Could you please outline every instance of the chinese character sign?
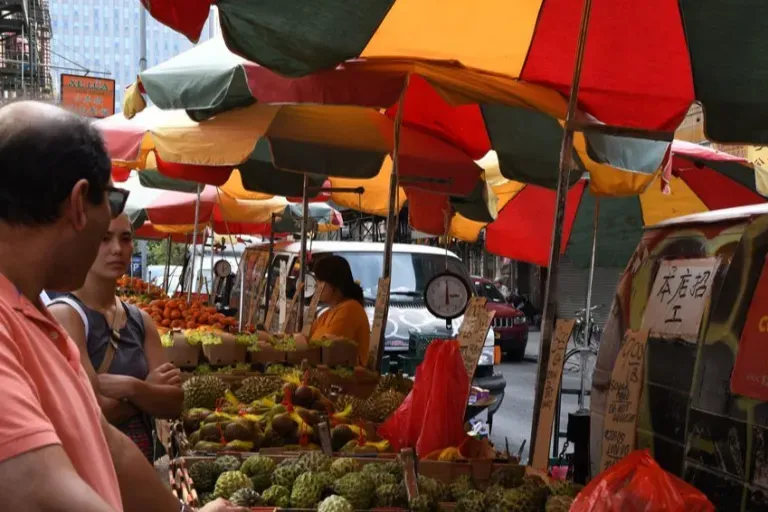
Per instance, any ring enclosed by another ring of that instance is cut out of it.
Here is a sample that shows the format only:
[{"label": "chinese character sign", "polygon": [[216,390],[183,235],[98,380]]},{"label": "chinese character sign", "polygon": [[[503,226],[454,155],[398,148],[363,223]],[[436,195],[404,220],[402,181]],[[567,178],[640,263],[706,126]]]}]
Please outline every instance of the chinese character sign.
[{"label": "chinese character sign", "polygon": [[85,117],[96,118],[107,118],[115,113],[115,80],[65,74],[61,74],[61,105],[65,108]]},{"label": "chinese character sign", "polygon": [[638,331],[628,330],[625,335],[622,347],[618,355],[612,372],[606,404],[606,412],[603,429],[602,452],[600,469],[605,470],[623,458],[635,449],[637,415],[640,401],[644,377],[644,363],[648,334],[648,330]]},{"label": "chinese character sign", "polygon": [[704,310],[709,300],[712,284],[719,262],[717,258],[693,259],[667,260],[662,262],[655,279],[644,315],[643,328],[650,330],[652,336],[680,339],[691,342],[696,342]]}]

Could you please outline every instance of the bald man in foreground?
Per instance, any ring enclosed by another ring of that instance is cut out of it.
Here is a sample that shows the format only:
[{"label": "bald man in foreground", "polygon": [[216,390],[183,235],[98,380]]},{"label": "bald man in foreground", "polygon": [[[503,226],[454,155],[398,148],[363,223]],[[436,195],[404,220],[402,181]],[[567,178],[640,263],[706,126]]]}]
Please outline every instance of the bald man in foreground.
[{"label": "bald man in foreground", "polygon": [[[111,164],[99,133],[85,120],[51,105],[32,102],[19,102],[0,108],[0,298],[0,510],[12,512],[173,512],[188,510],[163,485],[152,467],[134,444],[104,419],[79,357],[77,346],[47,311],[39,298],[42,290],[67,291],[81,287],[112,218],[122,213],[128,194],[111,183]],[[229,512],[246,510],[218,499],[200,512]]]}]

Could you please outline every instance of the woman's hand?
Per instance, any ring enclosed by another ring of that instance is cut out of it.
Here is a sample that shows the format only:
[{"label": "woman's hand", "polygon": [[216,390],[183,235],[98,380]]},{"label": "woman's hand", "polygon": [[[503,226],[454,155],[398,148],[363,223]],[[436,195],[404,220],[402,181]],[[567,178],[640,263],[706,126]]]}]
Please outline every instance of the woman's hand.
[{"label": "woman's hand", "polygon": [[146,382],[151,384],[175,386],[181,386],[182,382],[180,370],[171,363],[164,363],[150,372],[146,379]]},{"label": "woman's hand", "polygon": [[120,400],[132,397],[136,389],[136,385],[139,381],[132,377],[122,375],[104,374],[99,374],[98,377],[100,393],[104,396],[110,398]]},{"label": "woman's hand", "polygon": [[199,509],[199,512],[246,512],[249,510],[243,507],[235,506],[223,499],[220,498],[210,503]]}]

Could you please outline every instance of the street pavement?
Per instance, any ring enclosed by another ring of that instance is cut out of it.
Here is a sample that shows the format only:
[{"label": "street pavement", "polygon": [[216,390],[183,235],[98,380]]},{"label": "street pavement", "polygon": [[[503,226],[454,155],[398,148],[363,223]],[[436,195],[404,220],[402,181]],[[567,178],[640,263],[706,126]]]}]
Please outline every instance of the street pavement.
[{"label": "street pavement", "polygon": [[[522,460],[527,460],[529,448],[537,367],[539,336],[539,332],[530,332],[525,358],[521,362],[509,363],[503,363],[495,368],[504,375],[506,382],[505,396],[500,409],[495,413],[491,439],[497,449],[503,449],[508,440],[510,452],[516,454],[525,439],[526,441]],[[560,431],[566,431],[568,412],[575,412],[578,408],[578,398],[574,395],[565,395],[562,399]],[[579,375],[577,369],[569,364],[563,376],[563,388],[579,389]],[[586,403],[587,408],[589,403],[587,396]]]}]

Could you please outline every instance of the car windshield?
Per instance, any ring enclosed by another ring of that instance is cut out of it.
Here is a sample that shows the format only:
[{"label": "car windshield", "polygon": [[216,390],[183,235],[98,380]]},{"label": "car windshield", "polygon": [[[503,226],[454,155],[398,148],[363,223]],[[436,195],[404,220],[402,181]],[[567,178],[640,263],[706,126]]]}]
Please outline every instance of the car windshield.
[{"label": "car windshield", "polygon": [[[393,300],[404,301],[418,301],[422,300],[426,285],[433,276],[446,270],[446,256],[437,254],[411,253],[394,252],[392,258],[392,264],[390,292]],[[375,300],[378,289],[378,281],[381,276],[383,265],[383,253],[371,252],[340,252],[336,254],[345,258],[349,263],[355,280],[359,282],[367,299]],[[469,284],[470,280],[463,263],[457,257],[447,257],[447,264],[448,270],[459,275]],[[315,259],[322,258],[323,254],[316,254]]]},{"label": "car windshield", "polygon": [[505,303],[506,301],[501,293],[492,283],[484,281],[480,281],[475,283],[475,289],[477,294],[482,297],[486,297],[489,301],[497,303]]}]

